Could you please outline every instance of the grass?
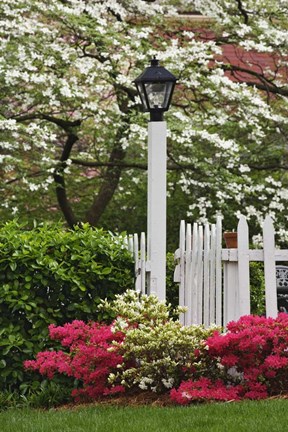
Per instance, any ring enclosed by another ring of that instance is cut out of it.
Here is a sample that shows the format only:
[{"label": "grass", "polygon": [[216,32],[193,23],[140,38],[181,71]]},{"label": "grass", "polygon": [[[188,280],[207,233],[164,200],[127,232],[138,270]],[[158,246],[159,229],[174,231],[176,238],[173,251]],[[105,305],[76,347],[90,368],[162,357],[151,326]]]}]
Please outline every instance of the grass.
[{"label": "grass", "polygon": [[0,413],[0,432],[141,432],[246,432],[250,431],[257,432],[286,432],[288,422],[288,399],[279,399],[277,400],[255,401],[232,403],[194,405],[189,407],[165,407],[161,408],[148,406],[140,407],[99,406],[78,407],[74,409],[67,409],[43,411],[30,409],[10,409]]}]

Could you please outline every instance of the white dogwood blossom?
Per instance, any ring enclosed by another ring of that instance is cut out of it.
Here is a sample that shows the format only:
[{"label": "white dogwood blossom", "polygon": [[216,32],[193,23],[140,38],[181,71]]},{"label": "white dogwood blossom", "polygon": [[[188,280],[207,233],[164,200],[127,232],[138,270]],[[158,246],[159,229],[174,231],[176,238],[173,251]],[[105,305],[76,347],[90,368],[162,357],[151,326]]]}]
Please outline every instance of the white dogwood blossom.
[{"label": "white dogwood blossom", "polygon": [[[17,215],[40,214],[35,209],[42,208],[42,216],[47,215],[46,208],[56,208],[55,185],[59,205],[64,213],[75,205],[75,220],[90,220],[85,213],[94,196],[98,206],[110,187],[110,197],[99,214],[111,204],[111,221],[116,221],[118,214],[143,214],[143,208],[139,205],[140,197],[145,197],[147,145],[147,116],[139,111],[140,105],[133,82],[154,55],[179,79],[171,109],[167,114],[168,130],[168,208],[174,211],[173,220],[187,215],[194,219],[211,220],[218,211],[235,221],[240,211],[257,223],[267,211],[274,215],[282,234],[285,229],[288,194],[286,174],[288,117],[287,60],[287,2],[278,0],[243,1],[227,0],[183,1],[161,0],[147,3],[143,0],[124,1],[120,0],[32,0],[25,2],[2,0],[0,7],[0,78],[1,86],[0,131],[1,211],[4,218],[12,214],[17,203]],[[191,18],[185,19],[177,14],[183,10],[200,12],[207,17],[201,25]],[[171,203],[177,199],[177,206]]]}]

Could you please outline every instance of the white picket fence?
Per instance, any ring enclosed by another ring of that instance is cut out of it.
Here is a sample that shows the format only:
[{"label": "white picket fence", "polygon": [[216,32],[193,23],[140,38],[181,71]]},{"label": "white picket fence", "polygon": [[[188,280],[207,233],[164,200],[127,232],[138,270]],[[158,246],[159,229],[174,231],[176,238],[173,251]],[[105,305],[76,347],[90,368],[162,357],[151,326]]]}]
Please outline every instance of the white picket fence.
[{"label": "white picket fence", "polygon": [[181,315],[180,319],[182,323],[187,325],[194,324],[203,324],[208,326],[212,323],[222,324],[222,281],[221,258],[222,228],[221,219],[219,216],[216,224],[204,226],[194,223],[192,228],[191,224],[181,221],[180,228],[180,236],[179,247],[176,251],[174,256],[177,263],[174,275],[174,281],[179,283],[179,304],[188,308],[187,312]]},{"label": "white picket fence", "polygon": [[134,260],[135,282],[135,290],[143,294],[147,294],[147,287],[146,274],[149,270],[147,261],[146,242],[146,237],[143,231],[140,236],[140,242],[139,239],[138,234],[128,235],[126,239],[126,243],[128,250],[132,253]]},{"label": "white picket fence", "polygon": [[[288,250],[275,249],[274,229],[271,217],[267,216],[263,225],[263,249],[249,249],[249,228],[245,217],[241,216],[237,227],[238,249],[232,249],[222,248],[223,233],[221,216],[216,218],[216,223],[202,225],[197,223],[191,224],[181,221],[179,247],[174,254],[175,262],[174,282],[179,283],[179,305],[187,307],[187,312],[181,314],[180,319],[184,325],[201,324],[207,327],[213,324],[225,326],[230,320],[236,320],[242,316],[250,313],[250,277],[249,262],[254,261],[264,261],[266,316],[277,317],[276,262],[288,261]],[[138,292],[150,294],[147,289],[147,276],[150,270],[147,258],[145,233],[141,232],[140,241],[137,234],[127,236],[126,245],[133,255],[135,270],[135,288]]]},{"label": "white picket fence", "polygon": [[180,317],[182,323],[186,325],[195,324],[203,324],[207,326],[212,324],[225,325],[230,321],[250,313],[250,278],[249,265],[250,261],[264,261],[266,316],[277,317],[276,262],[288,261],[288,250],[275,250],[274,229],[271,217],[267,215],[263,227],[263,249],[249,249],[249,230],[245,216],[240,216],[237,231],[238,249],[222,249],[222,228],[221,218],[217,217],[216,225],[208,225],[202,226],[196,223],[193,224],[193,231],[191,225],[181,221],[179,247],[175,253],[176,266],[174,280],[179,283],[180,305],[187,306],[188,311]]}]

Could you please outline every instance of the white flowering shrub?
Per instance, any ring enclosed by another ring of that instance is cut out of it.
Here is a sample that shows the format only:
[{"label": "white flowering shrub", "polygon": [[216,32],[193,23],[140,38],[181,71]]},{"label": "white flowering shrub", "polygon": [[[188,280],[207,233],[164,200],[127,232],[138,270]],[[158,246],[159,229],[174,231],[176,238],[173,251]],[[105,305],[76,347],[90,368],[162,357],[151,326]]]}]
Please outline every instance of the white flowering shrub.
[{"label": "white flowering shrub", "polygon": [[[206,366],[199,361],[199,354],[205,347],[205,341],[213,332],[216,328],[205,329],[201,326],[184,326],[177,320],[173,320],[169,315],[170,307],[153,295],[140,295],[136,292],[131,290],[122,295],[118,295],[113,303],[103,302],[102,306],[117,315],[114,325],[115,330],[122,330],[125,334],[124,341],[116,345],[125,360],[118,367],[118,372],[110,375],[108,380],[112,384],[121,384],[129,388],[138,387],[143,390],[151,390],[155,392],[163,392],[180,384],[183,379],[187,379],[191,375],[204,370]],[[184,310],[179,308],[179,312]]]}]

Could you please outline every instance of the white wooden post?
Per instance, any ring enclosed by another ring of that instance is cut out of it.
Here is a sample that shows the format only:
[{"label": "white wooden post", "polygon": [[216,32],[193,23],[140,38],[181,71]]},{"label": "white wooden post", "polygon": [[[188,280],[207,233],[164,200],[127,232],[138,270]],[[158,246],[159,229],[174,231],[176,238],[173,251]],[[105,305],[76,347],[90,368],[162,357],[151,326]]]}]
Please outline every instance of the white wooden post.
[{"label": "white wooden post", "polygon": [[266,316],[274,318],[277,317],[277,300],[276,279],[275,256],[275,236],[273,223],[272,218],[268,215],[265,219],[263,229],[263,238],[264,260],[265,293],[266,311]]},{"label": "white wooden post", "polygon": [[149,122],[148,125],[148,225],[147,229],[148,237],[148,260],[150,264],[150,272],[148,276],[148,294],[156,294],[160,300],[166,300],[166,169],[167,163],[166,122],[160,121],[158,122]]}]

